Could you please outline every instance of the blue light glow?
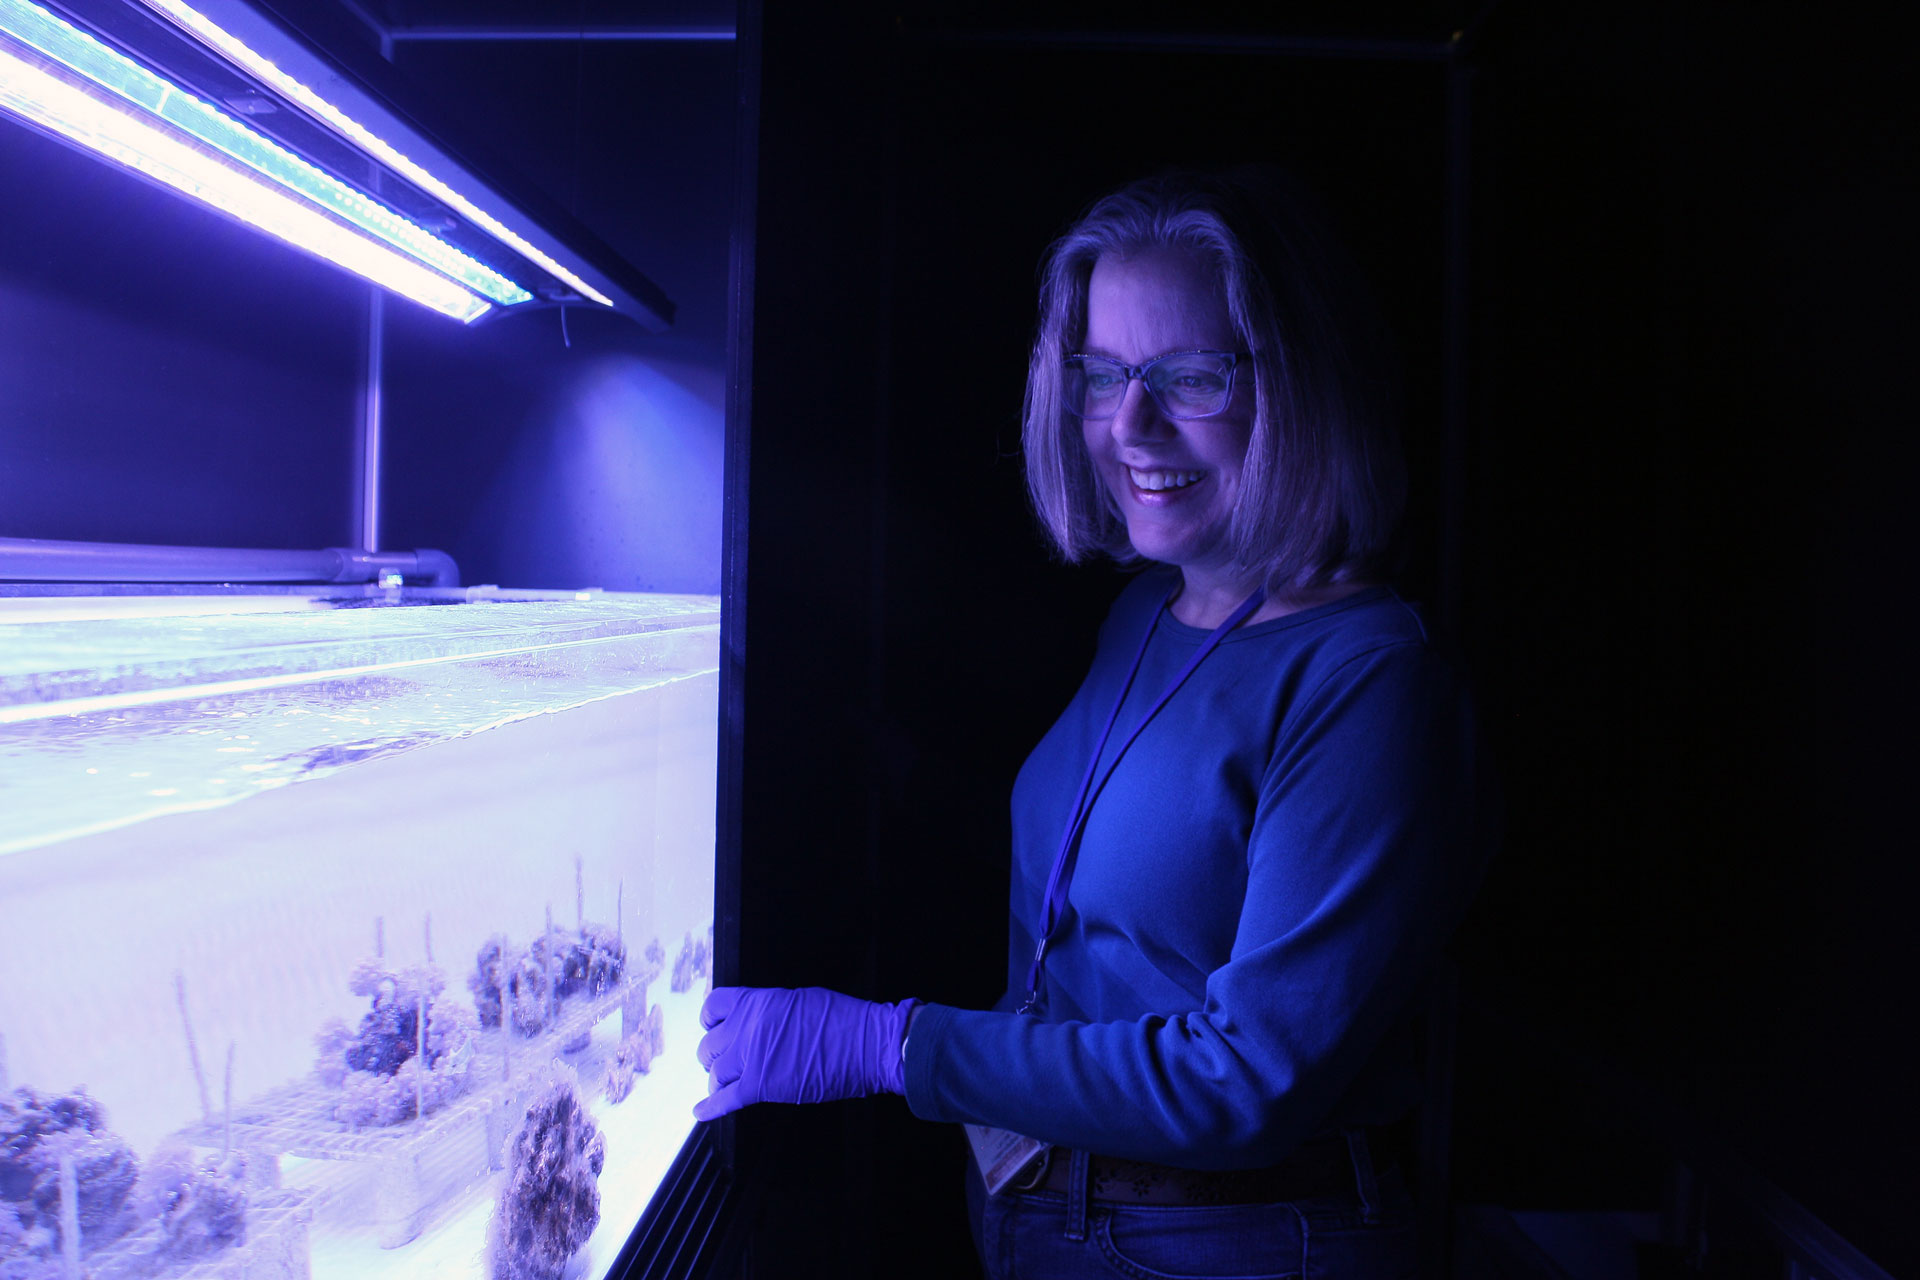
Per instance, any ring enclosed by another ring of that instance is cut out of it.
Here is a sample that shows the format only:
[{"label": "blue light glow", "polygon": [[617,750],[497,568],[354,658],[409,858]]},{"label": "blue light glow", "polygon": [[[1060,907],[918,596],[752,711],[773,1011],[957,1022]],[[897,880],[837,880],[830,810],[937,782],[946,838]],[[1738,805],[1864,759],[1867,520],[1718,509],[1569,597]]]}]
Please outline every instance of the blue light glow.
[{"label": "blue light glow", "polygon": [[179,0],[140,0],[148,8],[165,17],[372,156],[451,207],[473,223],[594,302],[611,307],[613,300],[477,205],[269,59],[195,9]]},{"label": "blue light glow", "polygon": [[0,0],[0,27],[27,44],[141,108],[351,222],[501,304],[510,305],[532,299],[526,290],[365,195],[342,183],[263,136],[24,0]]},{"label": "blue light glow", "polygon": [[0,44],[0,111],[9,112],[292,244],[323,257],[371,281],[462,321],[471,321],[491,308],[487,302],[469,291],[242,170],[24,60]]}]

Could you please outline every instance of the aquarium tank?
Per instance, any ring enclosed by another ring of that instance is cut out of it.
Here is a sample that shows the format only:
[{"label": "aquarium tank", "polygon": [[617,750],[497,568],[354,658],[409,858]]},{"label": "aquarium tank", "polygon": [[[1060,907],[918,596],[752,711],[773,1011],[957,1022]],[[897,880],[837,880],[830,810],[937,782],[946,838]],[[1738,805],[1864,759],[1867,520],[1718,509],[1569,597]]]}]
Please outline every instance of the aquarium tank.
[{"label": "aquarium tank", "polygon": [[0,600],[0,1228],[3,1279],[593,1277],[605,1275],[694,1126],[689,1110],[706,1086],[694,1054],[700,1001],[711,982],[720,602],[713,596],[363,587],[131,595],[21,595]]}]

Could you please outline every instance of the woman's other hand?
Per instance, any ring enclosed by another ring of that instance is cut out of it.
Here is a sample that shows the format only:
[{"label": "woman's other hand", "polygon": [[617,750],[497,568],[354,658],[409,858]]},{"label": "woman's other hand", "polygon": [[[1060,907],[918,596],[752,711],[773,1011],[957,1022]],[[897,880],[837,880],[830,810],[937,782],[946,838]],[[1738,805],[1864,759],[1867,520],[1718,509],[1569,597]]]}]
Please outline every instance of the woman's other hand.
[{"label": "woman's other hand", "polygon": [[758,1101],[811,1103],[885,1092],[904,1093],[902,1043],[915,1000],[880,1005],[819,988],[802,989],[715,987],[702,1006],[701,1019],[708,1031],[697,1048],[698,1061],[710,1072],[710,1096],[694,1105],[694,1118],[708,1121]]}]

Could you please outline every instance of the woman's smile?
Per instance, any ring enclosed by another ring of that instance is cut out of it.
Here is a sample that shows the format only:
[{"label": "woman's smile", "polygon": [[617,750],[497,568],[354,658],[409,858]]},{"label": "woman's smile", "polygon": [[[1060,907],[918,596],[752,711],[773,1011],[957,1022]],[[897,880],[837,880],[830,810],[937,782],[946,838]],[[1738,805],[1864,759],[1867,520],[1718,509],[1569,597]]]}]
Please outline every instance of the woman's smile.
[{"label": "woman's smile", "polygon": [[1142,469],[1129,466],[1127,471],[1132,484],[1138,493],[1162,500],[1197,483],[1204,478],[1205,472],[1194,470]]}]

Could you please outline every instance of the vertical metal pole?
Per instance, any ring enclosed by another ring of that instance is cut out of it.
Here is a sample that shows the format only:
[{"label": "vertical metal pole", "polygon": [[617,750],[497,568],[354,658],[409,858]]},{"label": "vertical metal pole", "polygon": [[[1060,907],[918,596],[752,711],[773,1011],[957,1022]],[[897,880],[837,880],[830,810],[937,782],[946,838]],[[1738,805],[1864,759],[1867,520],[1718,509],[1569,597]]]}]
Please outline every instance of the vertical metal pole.
[{"label": "vertical metal pole", "polygon": [[1467,495],[1469,388],[1468,332],[1470,295],[1471,71],[1458,36],[1445,70],[1446,159],[1444,241],[1444,399],[1437,588],[1442,633],[1460,643],[1464,609],[1464,530]]},{"label": "vertical metal pole", "polygon": [[[503,1085],[510,1085],[512,1080],[511,1063],[511,1029],[515,1011],[515,1002],[513,994],[509,989],[510,976],[506,962],[507,952],[504,944],[494,964],[495,985],[501,1001],[502,1053]],[[503,1106],[508,1104],[503,1100]]]},{"label": "vertical metal pole", "polygon": [[381,447],[383,398],[384,292],[377,287],[369,287],[365,327],[364,376],[360,406],[358,499],[359,527],[357,532],[358,546],[369,551],[380,549],[380,517]]},{"label": "vertical metal pole", "polygon": [[[359,409],[359,452],[357,546],[368,551],[380,550],[381,512],[380,508],[383,412],[384,321],[385,293],[378,286],[370,286],[364,331],[363,383]],[[378,26],[380,56],[391,65],[395,51],[391,34]],[[373,193],[380,193],[380,174],[373,175]],[[356,10],[356,16],[368,19],[366,13]]]},{"label": "vertical metal pole", "polygon": [[223,1169],[232,1152],[232,1099],[234,1062],[237,1045],[230,1041],[226,1062],[223,1093],[222,1165]]},{"label": "vertical metal pole", "polygon": [[425,1054],[425,1038],[429,1013],[427,988],[423,982],[416,1006],[416,1052],[415,1057],[416,1069],[414,1074],[416,1098],[416,1119],[423,1125],[425,1120],[424,1097],[424,1081],[428,1066]]},{"label": "vertical metal pole", "polygon": [[80,1231],[78,1213],[78,1190],[77,1169],[73,1155],[60,1155],[58,1167],[59,1209],[63,1263],[62,1272],[63,1280],[83,1280]]},{"label": "vertical metal pole", "polygon": [[547,989],[547,1011],[549,1024],[557,1017],[557,983],[554,967],[554,943],[551,905],[546,906],[546,922],[544,940],[543,968]]},{"label": "vertical metal pole", "polygon": [[210,1127],[213,1119],[211,1108],[210,1095],[188,1011],[183,972],[177,970],[175,976],[176,998],[182,1021],[191,1064],[198,1088],[204,1122]]}]

